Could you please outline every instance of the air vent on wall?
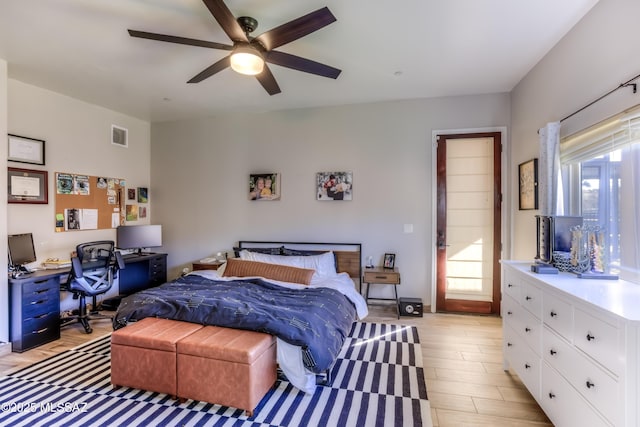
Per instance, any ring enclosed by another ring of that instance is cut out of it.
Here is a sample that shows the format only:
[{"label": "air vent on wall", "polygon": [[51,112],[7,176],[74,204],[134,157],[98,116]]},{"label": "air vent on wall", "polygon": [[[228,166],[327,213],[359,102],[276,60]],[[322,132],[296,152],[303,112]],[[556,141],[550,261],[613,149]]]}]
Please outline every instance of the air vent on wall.
[{"label": "air vent on wall", "polygon": [[126,147],[128,146],[128,130],[124,128],[114,125],[112,125],[111,130],[111,143],[119,146]]}]

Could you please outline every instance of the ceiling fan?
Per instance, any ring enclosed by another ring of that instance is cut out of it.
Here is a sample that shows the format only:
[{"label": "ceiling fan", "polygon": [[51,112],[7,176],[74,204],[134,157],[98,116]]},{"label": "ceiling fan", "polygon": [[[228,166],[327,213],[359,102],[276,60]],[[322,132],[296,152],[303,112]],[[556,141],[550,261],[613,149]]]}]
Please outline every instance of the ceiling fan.
[{"label": "ceiling fan", "polygon": [[280,88],[266,63],[277,65],[325,77],[336,79],[342,71],[333,67],[294,55],[274,50],[274,49],[303,37],[336,21],[334,16],[327,7],[322,8],[272,29],[256,37],[249,36],[257,28],[258,20],[247,16],[235,18],[222,0],[203,0],[210,12],[234,44],[230,45],[201,40],[128,29],[129,34],[133,37],[230,51],[230,54],[205,69],[190,79],[187,83],[198,83],[229,67],[242,74],[254,75],[270,96],[281,92]]}]

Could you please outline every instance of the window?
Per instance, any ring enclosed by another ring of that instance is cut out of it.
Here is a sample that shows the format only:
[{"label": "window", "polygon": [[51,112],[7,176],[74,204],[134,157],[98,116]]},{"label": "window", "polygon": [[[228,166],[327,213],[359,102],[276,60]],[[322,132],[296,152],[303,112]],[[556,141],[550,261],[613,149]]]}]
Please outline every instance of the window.
[{"label": "window", "polygon": [[560,155],[562,166],[563,184],[570,190],[565,192],[564,201],[569,215],[583,216],[585,225],[598,226],[604,230],[607,247],[606,259],[611,273],[618,274],[624,279],[640,283],[640,262],[638,258],[640,251],[640,190],[636,187],[640,187],[640,108],[637,108],[634,115],[627,111],[580,133],[562,139],[560,145]]}]

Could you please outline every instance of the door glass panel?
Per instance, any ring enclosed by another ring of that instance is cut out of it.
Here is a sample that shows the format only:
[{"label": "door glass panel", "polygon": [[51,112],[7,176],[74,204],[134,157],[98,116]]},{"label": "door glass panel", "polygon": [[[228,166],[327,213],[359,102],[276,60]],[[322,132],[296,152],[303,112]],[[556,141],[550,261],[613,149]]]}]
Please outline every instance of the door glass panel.
[{"label": "door glass panel", "polygon": [[447,240],[446,285],[446,298],[486,301],[492,301],[493,285],[493,208],[494,204],[493,147],[493,138],[447,139],[446,179],[447,185],[447,209],[446,213],[447,223],[446,232]]}]

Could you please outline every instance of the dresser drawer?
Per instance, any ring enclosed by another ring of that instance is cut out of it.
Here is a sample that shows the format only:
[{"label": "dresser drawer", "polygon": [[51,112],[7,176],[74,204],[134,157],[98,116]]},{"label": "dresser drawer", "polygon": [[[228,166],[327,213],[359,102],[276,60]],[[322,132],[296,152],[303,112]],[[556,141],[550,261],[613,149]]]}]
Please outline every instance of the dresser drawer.
[{"label": "dresser drawer", "polygon": [[516,274],[509,270],[505,272],[504,277],[503,289],[502,290],[503,294],[509,295],[519,302],[520,296],[521,280]]},{"label": "dresser drawer", "polygon": [[[512,367],[529,391],[536,399],[540,397],[541,373],[541,359],[536,353],[532,352],[530,346],[521,346],[516,347],[514,363],[513,362]],[[518,345],[516,341],[516,346]]]},{"label": "dresser drawer", "polygon": [[618,355],[620,354],[619,343],[618,328],[601,317],[596,317],[581,310],[576,308],[574,312],[575,323],[574,324],[574,344],[585,352],[589,356],[596,360],[616,375],[620,375],[621,365]]},{"label": "dresser drawer", "polygon": [[569,303],[553,295],[546,293],[543,297],[543,321],[546,324],[567,340],[571,340],[573,331],[573,308]]},{"label": "dresser drawer", "polygon": [[22,337],[20,345],[22,351],[35,347],[40,345],[60,338],[59,313],[54,314],[41,319],[35,319],[24,324],[22,332]]},{"label": "dresser drawer", "polygon": [[55,278],[40,280],[36,280],[23,284],[21,288],[22,294],[22,299],[26,306],[31,301],[37,300],[45,296],[57,295],[60,291],[60,282],[57,276]]},{"label": "dresser drawer", "polygon": [[395,272],[364,272],[364,278],[363,282],[367,283],[386,284],[400,284],[400,277],[399,273]]},{"label": "dresser drawer", "polygon": [[27,303],[23,302],[22,313],[22,317],[24,321],[30,318],[42,317],[40,316],[49,312],[59,312],[59,307],[60,305],[58,296],[45,295],[39,297],[39,298]]},{"label": "dresser drawer", "polygon": [[614,420],[617,415],[619,399],[617,395],[618,385],[617,380],[603,370],[574,347],[569,344],[549,329],[545,328],[543,334],[543,357],[553,368],[562,373],[570,384],[609,420]]},{"label": "dresser drawer", "polygon": [[604,420],[575,390],[558,372],[545,362],[543,362],[542,369],[542,379],[540,403],[547,415],[556,427],[573,427],[577,426],[584,427],[609,427],[612,425]]},{"label": "dresser drawer", "polygon": [[542,292],[540,288],[528,282],[523,281],[520,295],[520,299],[521,305],[534,315],[537,319],[542,319]]}]

